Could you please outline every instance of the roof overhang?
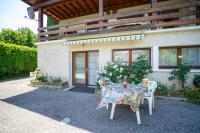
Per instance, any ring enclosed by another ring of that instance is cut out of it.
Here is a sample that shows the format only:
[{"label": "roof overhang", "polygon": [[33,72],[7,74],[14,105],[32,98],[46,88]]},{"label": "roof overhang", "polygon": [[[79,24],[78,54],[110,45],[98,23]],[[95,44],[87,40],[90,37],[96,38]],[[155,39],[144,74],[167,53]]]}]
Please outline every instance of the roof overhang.
[{"label": "roof overhang", "polygon": [[[34,11],[36,11],[40,8],[42,8],[43,13],[57,20],[63,20],[76,17],[88,15],[98,13],[99,11],[99,0],[21,0],[24,2],[28,4],[33,7]],[[108,13],[107,14],[111,13],[111,11],[115,13],[118,9],[136,6],[141,5],[148,4],[152,1],[150,0],[104,0],[104,12]],[[157,0],[160,1],[165,1],[163,0]]]}]

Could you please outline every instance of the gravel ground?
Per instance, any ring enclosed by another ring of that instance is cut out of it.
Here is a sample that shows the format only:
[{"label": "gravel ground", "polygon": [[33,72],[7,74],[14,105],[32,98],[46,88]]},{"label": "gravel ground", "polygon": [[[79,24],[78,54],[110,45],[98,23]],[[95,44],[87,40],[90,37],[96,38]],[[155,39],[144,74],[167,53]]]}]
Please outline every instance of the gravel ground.
[{"label": "gravel ground", "polygon": [[[189,133],[200,133],[200,106],[175,100],[157,99],[155,101],[155,108],[153,111],[153,116],[148,116],[148,108],[147,104],[141,105],[140,112],[142,124],[138,125],[136,121],[136,115],[130,110],[128,106],[117,106],[115,112],[114,120],[109,120],[110,110],[103,109],[95,110],[99,102],[99,95],[58,90],[39,89],[31,87],[27,85],[29,79],[21,79],[17,80],[4,82],[0,82],[0,132],[4,133],[9,132],[18,132],[22,133],[33,132],[78,132],[115,133],[123,133],[127,132],[142,133]],[[61,125],[60,121],[66,117],[70,117],[71,121],[68,125]]]}]

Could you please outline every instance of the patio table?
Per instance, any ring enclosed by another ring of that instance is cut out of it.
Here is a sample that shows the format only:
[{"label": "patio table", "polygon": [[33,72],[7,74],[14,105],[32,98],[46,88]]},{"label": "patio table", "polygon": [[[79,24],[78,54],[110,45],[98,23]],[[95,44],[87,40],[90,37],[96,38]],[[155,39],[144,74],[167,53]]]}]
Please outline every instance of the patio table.
[{"label": "patio table", "polygon": [[113,104],[112,105],[111,114],[110,119],[113,119],[114,111],[116,104],[121,104],[130,105],[131,110],[136,113],[138,124],[141,124],[139,112],[139,107],[141,98],[144,93],[145,88],[139,85],[128,84],[126,88],[121,84],[110,84],[105,86],[104,86],[101,92],[102,93],[101,98],[100,104],[99,104],[98,108],[104,107],[105,106],[109,103]]}]

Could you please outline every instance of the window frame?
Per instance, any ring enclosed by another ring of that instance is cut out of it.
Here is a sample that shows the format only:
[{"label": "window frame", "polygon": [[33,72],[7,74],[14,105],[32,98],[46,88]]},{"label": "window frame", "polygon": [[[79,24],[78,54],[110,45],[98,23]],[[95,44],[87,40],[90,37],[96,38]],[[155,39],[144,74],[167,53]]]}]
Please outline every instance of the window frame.
[{"label": "window frame", "polygon": [[137,50],[149,50],[149,62],[152,67],[151,60],[151,48],[149,47],[147,48],[133,48],[119,49],[113,49],[112,52],[112,60],[114,63],[114,52],[119,51],[129,51],[129,58],[128,56],[129,65],[133,64],[132,63],[132,51]]},{"label": "window frame", "polygon": [[[182,62],[182,58],[178,58],[181,56],[182,56],[182,48],[200,48],[200,46],[195,46],[197,45],[193,46],[177,46],[163,47],[159,47],[159,54],[160,56],[160,49],[169,49],[176,48],[177,50],[177,66],[160,66],[160,61],[159,63],[158,66],[159,64],[159,69],[173,69],[178,67],[178,64],[179,66]],[[200,66],[192,66],[192,69],[200,69]],[[159,58],[161,57],[157,57]]]}]

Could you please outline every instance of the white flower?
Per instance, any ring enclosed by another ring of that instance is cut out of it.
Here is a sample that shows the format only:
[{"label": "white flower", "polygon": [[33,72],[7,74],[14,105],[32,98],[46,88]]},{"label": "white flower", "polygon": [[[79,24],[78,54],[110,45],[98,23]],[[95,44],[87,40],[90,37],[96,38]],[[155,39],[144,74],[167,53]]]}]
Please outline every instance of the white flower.
[{"label": "white flower", "polygon": [[125,63],[122,63],[122,66],[125,66]]},{"label": "white flower", "polygon": [[120,79],[120,77],[117,77],[117,79]]},{"label": "white flower", "polygon": [[109,64],[114,65],[114,63],[112,62]]},{"label": "white flower", "polygon": [[112,76],[112,73],[109,73],[109,76]]},{"label": "white flower", "polygon": [[122,75],[118,76],[121,77],[122,77]]},{"label": "white flower", "polygon": [[111,79],[107,78],[105,78],[106,81],[107,79],[107,81]]},{"label": "white flower", "polygon": [[113,67],[114,69],[118,67],[119,66],[115,65]]},{"label": "white flower", "polygon": [[120,68],[120,71],[123,71],[123,68]]}]

